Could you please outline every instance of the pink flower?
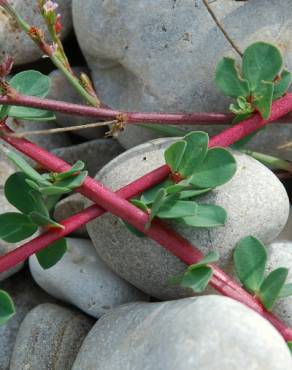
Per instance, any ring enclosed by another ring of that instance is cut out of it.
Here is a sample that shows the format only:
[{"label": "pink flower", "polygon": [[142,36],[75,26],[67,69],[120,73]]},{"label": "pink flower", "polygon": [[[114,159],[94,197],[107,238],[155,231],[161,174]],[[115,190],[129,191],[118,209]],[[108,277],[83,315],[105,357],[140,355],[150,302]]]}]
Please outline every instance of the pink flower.
[{"label": "pink flower", "polygon": [[[58,8],[58,4],[56,2],[49,0],[48,0],[43,6],[44,11],[48,14],[49,12],[53,12]],[[1,3],[2,0],[0,0]]]}]

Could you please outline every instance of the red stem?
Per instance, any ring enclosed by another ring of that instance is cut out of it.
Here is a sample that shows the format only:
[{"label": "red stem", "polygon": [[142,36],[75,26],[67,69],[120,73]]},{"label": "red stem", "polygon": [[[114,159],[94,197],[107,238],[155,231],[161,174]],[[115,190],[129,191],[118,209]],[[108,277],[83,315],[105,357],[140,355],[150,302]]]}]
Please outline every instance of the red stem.
[{"label": "red stem", "polygon": [[223,124],[230,123],[234,115],[230,113],[172,113],[152,113],[130,112],[119,110],[114,110],[107,108],[99,108],[76,104],[40,98],[18,94],[12,97],[6,96],[0,96],[0,104],[5,105],[10,105],[30,107],[68,114],[95,118],[103,120],[109,120],[121,119],[128,124],[146,123],[151,124],[166,124],[177,125],[182,124],[186,125],[197,124]]},{"label": "red stem", "polygon": [[[121,197],[122,194],[116,194],[107,189],[96,181],[88,177],[78,191],[100,205],[103,208],[130,223],[183,261],[187,264],[192,264],[198,262],[202,257],[202,253],[185,239],[165,225],[159,220],[154,221],[149,229],[145,231],[144,226],[148,220],[148,216],[143,212]],[[211,281],[211,285],[224,295],[240,301],[260,314],[270,321],[281,333],[286,340],[292,340],[292,329],[288,328],[282,322],[269,312],[265,311],[260,302],[248,293],[216,266],[213,266],[213,277]],[[210,146],[227,146],[260,128],[269,122],[277,119],[283,115],[287,114],[292,108],[292,94],[288,94],[284,97],[273,104],[272,113],[269,121],[262,120],[260,116],[256,115],[223,132],[210,140]],[[63,161],[26,140],[7,136],[3,136],[4,140],[48,169],[55,172],[67,170],[70,166]],[[162,180],[169,172],[167,166],[163,166],[153,172],[158,176],[152,181],[153,173],[147,174],[142,178],[135,181],[133,188],[137,194],[152,185],[159,179]],[[79,217],[85,217],[82,221],[86,222],[95,217],[104,211],[98,207],[91,207],[90,209],[70,218],[68,227],[68,220],[64,221],[70,233],[80,222]],[[32,253],[38,249],[40,241],[47,246],[50,239],[50,234],[57,233],[56,238],[63,237],[62,231],[52,231],[42,236],[41,236],[21,247],[23,251],[31,248]],[[132,185],[130,185],[123,189],[130,194]],[[3,126],[3,133],[7,133],[12,132]]]}]

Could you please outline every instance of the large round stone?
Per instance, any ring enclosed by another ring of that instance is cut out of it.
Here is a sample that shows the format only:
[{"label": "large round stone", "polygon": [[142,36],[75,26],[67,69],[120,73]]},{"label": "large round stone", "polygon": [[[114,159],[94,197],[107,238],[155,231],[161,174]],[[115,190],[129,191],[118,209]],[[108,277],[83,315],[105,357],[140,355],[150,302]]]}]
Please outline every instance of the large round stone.
[{"label": "large round stone", "polygon": [[245,369],[266,370],[289,370],[292,365],[291,355],[285,342],[278,332],[264,319],[254,312],[239,303],[227,298],[216,296],[209,296],[162,303],[139,303],[123,306],[110,312],[98,321],[89,333],[84,342],[73,366],[73,370],[85,369],[90,370],[190,370],[241,370]]},{"label": "large round stone", "polygon": [[[269,169],[250,157],[240,153],[234,153],[238,166],[236,174],[230,182],[202,197],[196,198],[200,203],[212,203],[225,207],[229,219],[224,227],[205,229],[178,226],[174,228],[181,233],[194,245],[201,249],[204,254],[212,250],[220,252],[220,265],[228,272],[231,268],[233,248],[238,240],[247,235],[254,235],[264,242],[268,243],[274,240],[283,228],[288,218],[289,206],[287,194],[283,186],[275,175]],[[184,271],[187,266],[156,243],[147,238],[138,238],[130,232],[118,217],[106,214],[88,224],[88,232],[100,256],[114,271],[137,287],[150,295],[163,299],[176,298],[183,295],[191,293],[172,286],[167,282],[170,277]],[[103,167],[95,178],[114,191],[128,184],[164,163],[164,150],[175,139],[157,139],[141,145],[122,154]]]}]

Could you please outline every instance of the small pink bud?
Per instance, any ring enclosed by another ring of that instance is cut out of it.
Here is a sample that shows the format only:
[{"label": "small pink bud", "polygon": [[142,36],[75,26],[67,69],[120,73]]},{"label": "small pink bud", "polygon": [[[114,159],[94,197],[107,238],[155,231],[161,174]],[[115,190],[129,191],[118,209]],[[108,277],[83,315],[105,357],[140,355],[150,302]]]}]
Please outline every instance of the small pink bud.
[{"label": "small pink bud", "polygon": [[61,14],[58,14],[56,18],[55,27],[55,32],[58,34],[60,34],[62,30]]},{"label": "small pink bud", "polygon": [[46,14],[51,13],[49,12],[53,12],[58,8],[58,4],[56,2],[49,0],[43,5],[43,8]]}]

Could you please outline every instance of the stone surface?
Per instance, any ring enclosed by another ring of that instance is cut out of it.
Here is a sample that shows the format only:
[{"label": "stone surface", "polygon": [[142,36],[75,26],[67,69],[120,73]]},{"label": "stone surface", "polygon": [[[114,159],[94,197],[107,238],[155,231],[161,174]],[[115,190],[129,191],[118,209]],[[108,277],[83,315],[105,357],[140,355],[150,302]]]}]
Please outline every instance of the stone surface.
[{"label": "stone surface", "polygon": [[[69,135],[65,133],[50,134],[46,134],[36,135],[27,135],[26,138],[36,144],[49,151],[56,148],[72,145],[72,141]],[[17,121],[9,119],[7,123],[9,127],[17,133],[39,130],[44,130],[53,129],[58,127],[55,121],[44,121],[40,122],[32,121]]]},{"label": "stone surface", "polygon": [[[57,204],[54,211],[54,218],[56,221],[60,221],[65,219],[83,210],[85,206],[86,198],[80,194],[79,193],[75,193],[75,194],[70,195],[59,202]],[[86,226],[82,226],[76,230],[70,235],[86,238],[89,238]]]},{"label": "stone surface", "polygon": [[[80,96],[63,75],[59,70],[55,70],[49,74],[52,84],[50,92],[48,98],[56,100],[79,104],[84,104],[84,100]],[[56,116],[56,121],[59,126],[63,127],[81,125],[87,123],[92,123],[97,121],[96,119],[92,118],[74,116],[57,113]],[[90,139],[94,139],[103,136],[106,130],[106,127],[100,127],[98,128],[86,129],[82,130],[74,131],[74,133],[85,138]],[[88,74],[88,70],[84,67],[76,67],[72,69],[78,77],[82,72]]]},{"label": "stone surface", "polygon": [[192,370],[196,369],[205,370],[241,370],[245,369],[266,370],[282,370],[291,368],[292,364],[291,355],[285,342],[278,332],[264,319],[254,312],[239,303],[227,298],[216,296],[203,297],[186,299],[163,303],[139,303],[123,306],[110,312],[98,321],[89,333],[84,342],[73,366],[73,370],[165,370]]},{"label": "stone surface", "polygon": [[[211,111],[227,111],[231,100],[224,97],[216,87],[213,78],[216,65],[223,56],[238,57],[214,22],[201,1],[195,0],[174,1],[170,0],[151,0],[147,1],[89,0],[84,4],[78,0],[72,1],[74,27],[80,46],[92,72],[95,84],[104,103],[118,109],[137,111],[166,111],[170,112]],[[285,0],[256,0],[248,2],[229,0],[223,2],[213,1],[209,4],[230,36],[242,50],[253,42],[261,40],[277,43],[283,53],[288,70],[292,68],[292,47],[290,36],[292,27],[290,18],[291,4]],[[292,126],[274,125],[266,132],[259,134],[256,145],[257,149],[273,154],[280,154],[292,160],[292,151],[276,149],[278,146],[287,142],[291,136]],[[126,127],[125,131],[119,135],[119,140],[126,149],[159,136],[156,132],[131,126]],[[212,135],[224,128],[214,128],[203,126]],[[201,125],[192,129],[202,129]]]},{"label": "stone surface", "polygon": [[30,275],[28,270],[23,270],[5,281],[0,283],[0,288],[8,292],[13,298],[16,308],[16,315],[5,325],[0,327],[0,370],[8,370],[10,359],[13,349],[14,344],[20,324],[28,312],[39,304],[50,302],[55,302],[54,298],[48,295],[36,285]]},{"label": "stone surface", "polygon": [[71,370],[75,358],[86,335],[92,326],[93,321],[86,316],[76,311],[53,304],[43,304],[38,306],[28,313],[21,325],[18,333],[11,360],[10,370],[30,369],[41,370],[56,369]]},{"label": "stone surface", "polygon": [[30,258],[30,270],[36,282],[45,290],[53,296],[74,305],[93,317],[99,317],[113,307],[121,304],[139,300],[145,300],[146,296],[135,288],[120,278],[105,265],[98,256],[91,242],[83,239],[68,239],[68,243],[69,249],[61,261],[53,267],[47,270],[43,270],[37,261],[35,256]]},{"label": "stone surface", "polygon": [[[274,174],[264,166],[255,160],[241,153],[235,153],[238,166],[237,173],[230,182],[202,197],[195,199],[202,203],[214,203],[222,206],[227,210],[228,220],[224,227],[209,229],[198,229],[176,225],[176,229],[180,232],[205,254],[211,250],[219,251],[221,265],[226,271],[230,270],[232,261],[231,257],[233,248],[238,240],[247,235],[253,235],[267,243],[273,241],[282,230],[288,218],[289,206],[287,194],[283,186]],[[125,228],[122,221],[111,215],[105,214],[87,225],[88,232],[101,258],[115,271],[122,277],[150,295],[163,299],[168,299],[191,293],[169,285],[167,282],[170,277],[184,271],[185,265],[165,250],[147,238],[138,238]],[[161,165],[164,163],[163,153],[165,149],[173,141],[169,139],[157,139],[127,151],[109,163],[97,174],[96,179],[109,188],[115,191]]]},{"label": "stone surface", "polygon": [[[287,283],[292,283],[292,241],[284,240],[275,242],[268,246],[268,251],[269,257],[267,267],[267,272],[274,270],[279,267],[285,267],[289,269],[289,275],[288,273]],[[292,327],[292,296],[278,300],[274,307],[273,312],[280,318],[289,326]]]},{"label": "stone surface", "polygon": [[[1,8],[0,15],[0,56],[7,54],[14,58],[16,65],[18,65],[30,62],[35,61],[41,57],[42,53],[31,40]],[[15,0],[8,2],[13,6],[26,22],[37,27],[41,27],[44,31],[46,28],[42,19],[39,13],[37,0]],[[71,0],[58,0],[59,8],[58,10],[62,15],[63,30],[62,37],[66,37],[71,29],[72,24],[71,11]]]},{"label": "stone surface", "polygon": [[117,156],[124,151],[120,144],[116,140],[112,139],[97,139],[77,145],[72,146],[63,148],[59,148],[53,151],[55,154],[71,164],[75,163],[77,160],[81,160],[85,163],[85,167],[88,171],[90,176],[94,176],[96,172],[111,160]]},{"label": "stone surface", "polygon": [[280,234],[278,235],[277,240],[278,241],[288,240],[292,241],[292,209],[290,206],[290,210],[288,220],[284,228]]}]

